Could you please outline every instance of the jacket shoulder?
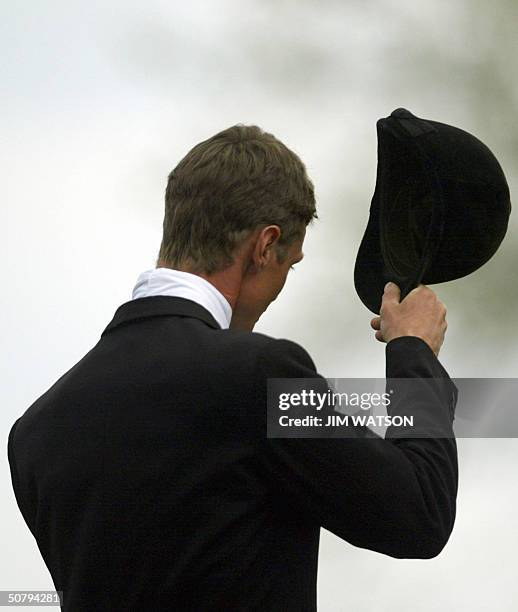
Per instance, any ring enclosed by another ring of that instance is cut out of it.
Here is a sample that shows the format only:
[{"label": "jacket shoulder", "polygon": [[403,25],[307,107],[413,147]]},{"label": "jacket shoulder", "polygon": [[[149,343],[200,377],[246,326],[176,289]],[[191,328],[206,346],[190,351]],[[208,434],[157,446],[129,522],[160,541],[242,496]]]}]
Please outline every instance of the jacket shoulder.
[{"label": "jacket shoulder", "polygon": [[316,372],[315,364],[307,351],[299,344],[291,340],[283,338],[275,338],[259,332],[247,332],[235,330],[225,330],[223,341],[229,351],[237,357],[239,356],[255,368],[262,371],[269,377],[302,377]]}]

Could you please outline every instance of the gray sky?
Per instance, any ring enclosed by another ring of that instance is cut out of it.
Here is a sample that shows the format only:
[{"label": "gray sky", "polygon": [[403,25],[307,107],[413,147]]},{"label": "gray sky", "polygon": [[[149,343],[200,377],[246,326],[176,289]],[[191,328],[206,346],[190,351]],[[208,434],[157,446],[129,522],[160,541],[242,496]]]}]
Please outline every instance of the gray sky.
[{"label": "gray sky", "polygon": [[[375,340],[369,325],[371,315],[356,296],[352,278],[355,258],[367,221],[376,175],[376,121],[401,105],[421,117],[453,124],[475,134],[493,150],[505,170],[512,196],[516,187],[518,78],[516,24],[518,4],[513,0],[418,3],[392,0],[364,2],[262,0],[176,3],[156,0],[115,2],[2,2],[0,24],[3,94],[1,98],[4,238],[2,246],[5,268],[2,369],[5,375],[0,422],[5,440],[12,422],[95,344],[118,306],[128,300],[139,272],[154,266],[160,242],[164,191],[168,173],[194,144],[235,123],[253,123],[276,135],[303,158],[316,189],[320,219],[307,232],[304,261],[290,276],[284,292],[261,319],[255,330],[297,341],[309,351],[322,375],[333,377],[378,377],[384,374],[384,345]],[[401,609],[402,593],[412,598],[412,611],[455,610],[511,610],[511,597],[518,598],[513,561],[518,536],[512,526],[511,509],[518,501],[514,470],[518,456],[517,440],[459,440],[460,482],[458,519],[450,542],[439,558],[424,562],[395,560],[355,548],[323,531],[318,579],[321,611]],[[466,278],[432,287],[448,308],[448,333],[439,358],[452,377],[515,377],[518,370],[518,347],[514,331],[518,289],[517,215],[512,215],[507,237],[498,253],[482,268]],[[0,588],[53,588],[50,576],[17,509],[4,459],[0,472],[4,500]]]}]

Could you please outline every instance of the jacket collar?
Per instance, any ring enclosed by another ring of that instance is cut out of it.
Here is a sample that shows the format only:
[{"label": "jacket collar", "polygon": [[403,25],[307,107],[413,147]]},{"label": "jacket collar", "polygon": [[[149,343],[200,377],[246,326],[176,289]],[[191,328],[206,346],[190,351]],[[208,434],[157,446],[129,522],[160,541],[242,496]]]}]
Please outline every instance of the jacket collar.
[{"label": "jacket collar", "polygon": [[188,299],[175,296],[159,295],[133,299],[124,303],[117,308],[113,318],[101,334],[101,337],[105,334],[118,326],[127,324],[135,320],[158,316],[178,316],[198,318],[214,329],[222,329],[212,315],[204,307],[193,301]]}]

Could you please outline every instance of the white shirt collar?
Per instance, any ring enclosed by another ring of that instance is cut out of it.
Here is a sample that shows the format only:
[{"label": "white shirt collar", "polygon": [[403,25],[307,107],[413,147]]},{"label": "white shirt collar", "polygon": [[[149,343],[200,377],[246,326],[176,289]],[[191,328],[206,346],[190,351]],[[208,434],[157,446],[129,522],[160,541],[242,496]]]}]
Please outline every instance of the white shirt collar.
[{"label": "white shirt collar", "polygon": [[144,271],[139,276],[132,293],[132,299],[157,295],[167,295],[181,297],[192,300],[207,309],[223,330],[229,328],[232,312],[230,304],[220,291],[208,281],[197,275],[168,268],[159,267]]}]

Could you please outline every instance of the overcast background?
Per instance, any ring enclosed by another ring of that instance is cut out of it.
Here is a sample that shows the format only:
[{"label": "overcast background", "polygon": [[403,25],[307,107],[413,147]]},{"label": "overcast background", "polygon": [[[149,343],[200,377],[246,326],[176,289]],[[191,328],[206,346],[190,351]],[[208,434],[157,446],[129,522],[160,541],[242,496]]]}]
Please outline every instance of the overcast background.
[{"label": "overcast background", "polygon": [[[320,219],[307,232],[304,262],[291,272],[285,290],[262,318],[255,330],[297,341],[309,351],[322,374],[329,377],[383,377],[385,345],[376,341],[368,323],[373,315],[361,303],[353,288],[353,262],[367,222],[376,173],[376,120],[403,106],[420,117],[453,124],[475,134],[493,150],[505,171],[513,197],[517,186],[518,136],[517,4],[515,0],[358,1],[166,1],[12,2],[1,1],[0,37],[3,92],[0,102],[2,127],[3,223],[2,410],[0,420],[4,444],[0,473],[2,499],[0,589],[54,589],[50,575],[14,501],[6,456],[7,433],[15,419],[96,343],[118,306],[129,299],[139,272],[154,267],[161,237],[164,192],[168,173],[194,144],[235,123],[256,124],[278,137],[301,156],[315,185]],[[319,610],[326,611],[508,611],[518,599],[515,554],[518,543],[515,514],[518,499],[518,439],[459,439],[460,480],[456,526],[446,549],[434,560],[397,560],[353,547],[322,530],[319,569]],[[518,302],[518,220],[513,212],[508,233],[498,253],[484,267],[464,279],[432,287],[448,308],[448,333],[439,358],[452,377],[515,377],[518,370],[516,314]]]}]

